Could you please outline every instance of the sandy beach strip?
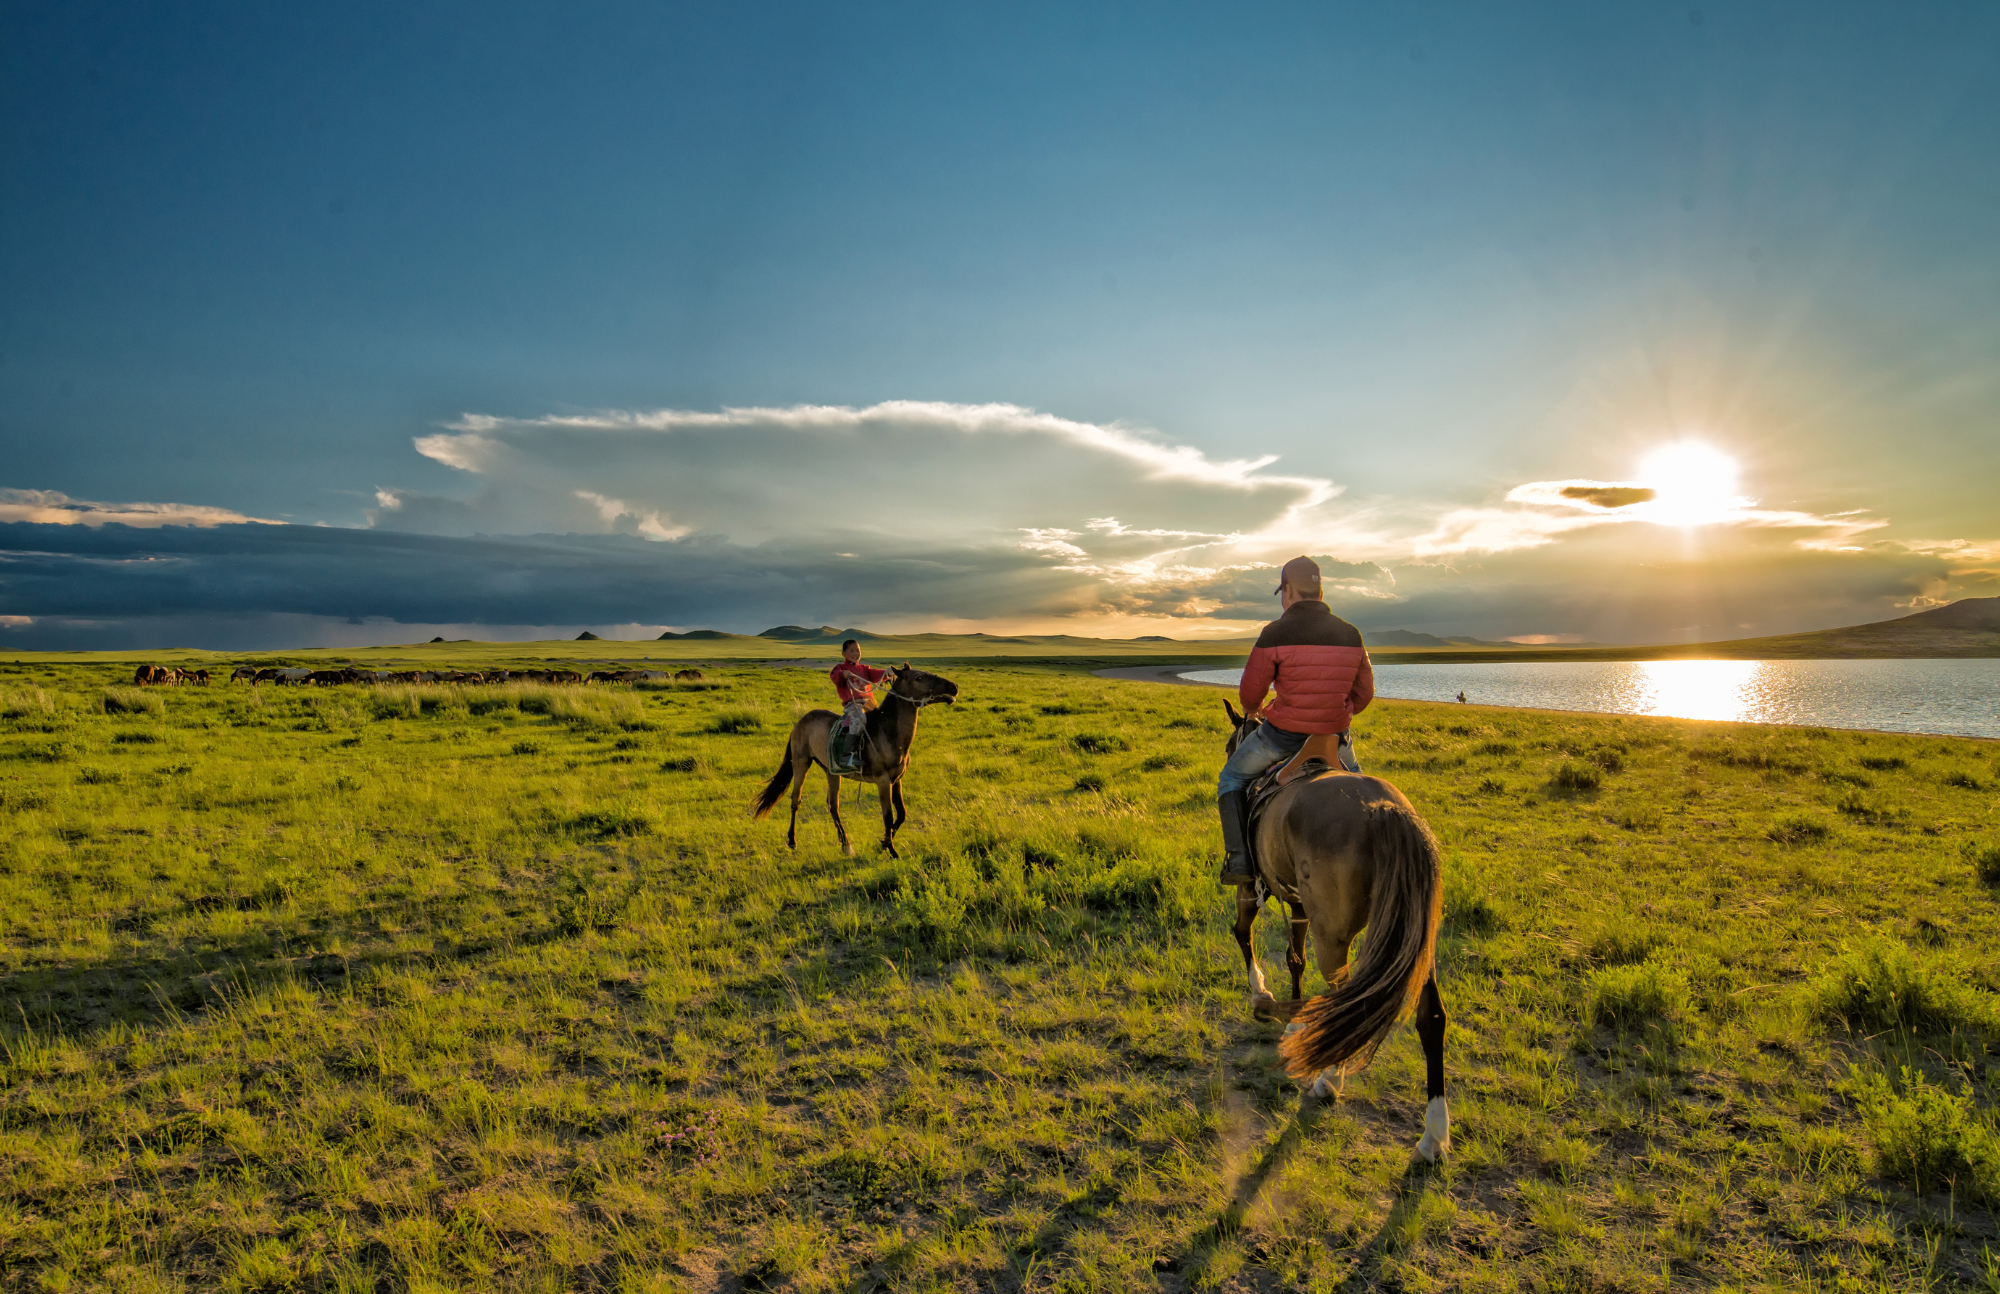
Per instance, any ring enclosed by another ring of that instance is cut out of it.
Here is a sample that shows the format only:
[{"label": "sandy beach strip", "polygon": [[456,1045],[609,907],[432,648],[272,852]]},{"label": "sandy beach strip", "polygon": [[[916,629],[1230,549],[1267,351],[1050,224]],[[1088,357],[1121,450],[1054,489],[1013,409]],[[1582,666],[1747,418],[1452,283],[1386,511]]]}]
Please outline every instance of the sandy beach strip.
[{"label": "sandy beach strip", "polygon": [[1220,687],[1234,690],[1233,685],[1211,683],[1179,677],[1182,672],[1227,667],[1197,662],[1176,664],[1110,668],[1093,671],[1096,677],[1127,681],[1141,681],[1200,687]]}]

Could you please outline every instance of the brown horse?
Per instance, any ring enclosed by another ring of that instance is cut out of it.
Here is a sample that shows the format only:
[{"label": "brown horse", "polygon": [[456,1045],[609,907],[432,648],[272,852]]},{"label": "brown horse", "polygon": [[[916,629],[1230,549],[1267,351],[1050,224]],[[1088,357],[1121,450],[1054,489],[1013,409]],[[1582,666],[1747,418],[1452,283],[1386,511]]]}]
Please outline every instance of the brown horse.
[{"label": "brown horse", "polygon": [[[1279,1049],[1290,1074],[1303,1083],[1312,1079],[1305,1101],[1325,1100],[1336,1088],[1328,1082],[1362,1070],[1391,1031],[1413,1012],[1427,1063],[1428,1105],[1418,1152],[1431,1162],[1450,1149],[1449,1114],[1443,1075],[1443,1043],[1446,1021],[1434,974],[1434,955],[1442,908],[1442,859],[1434,837],[1402,793],[1387,780],[1336,769],[1289,783],[1268,803],[1254,830],[1254,854],[1267,891],[1285,899],[1293,915],[1288,959],[1294,1000],[1280,1005],[1266,987],[1250,939],[1260,905],[1255,884],[1239,885],[1234,931],[1249,971],[1253,1012],[1259,1019],[1292,1019]],[[1299,1003],[1308,926],[1328,992]],[[1242,718],[1224,701],[1234,730],[1227,746],[1231,753],[1263,720]],[[1368,933],[1359,961],[1349,966],[1349,948],[1364,926]]]},{"label": "brown horse", "polygon": [[916,730],[918,712],[925,704],[954,702],[958,686],[940,676],[914,669],[906,662],[890,672],[892,683],[883,705],[868,716],[861,770],[852,773],[834,774],[829,751],[832,733],[841,716],[827,710],[812,710],[798,720],[791,733],[783,762],[754,802],[753,817],[766,817],[789,785],[791,789],[791,820],[787,838],[788,847],[796,848],[796,829],[805,776],[814,763],[827,771],[827,805],[846,855],[854,855],[839,811],[840,783],[842,776],[877,785],[884,828],[884,846],[891,857],[898,857],[893,837],[907,819],[899,783],[907,770]]}]

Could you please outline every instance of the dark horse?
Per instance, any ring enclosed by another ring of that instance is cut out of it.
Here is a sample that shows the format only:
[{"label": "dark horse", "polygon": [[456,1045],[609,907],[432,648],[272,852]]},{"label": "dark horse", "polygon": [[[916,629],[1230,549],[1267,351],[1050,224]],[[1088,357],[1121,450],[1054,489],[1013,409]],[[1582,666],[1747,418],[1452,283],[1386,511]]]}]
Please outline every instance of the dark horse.
[{"label": "dark horse", "polygon": [[907,770],[920,708],[931,703],[953,703],[958,687],[946,678],[914,669],[906,662],[891,671],[890,691],[879,709],[868,714],[861,770],[843,774],[833,773],[829,751],[831,734],[841,715],[816,708],[797,721],[790,735],[784,760],[754,802],[753,817],[766,817],[787,788],[791,788],[791,820],[786,843],[796,849],[796,829],[805,776],[814,763],[827,771],[827,804],[845,854],[854,855],[839,811],[840,781],[843,776],[877,785],[884,828],[884,846],[891,857],[898,857],[893,838],[906,819],[900,782]]},{"label": "dark horse", "polygon": [[[1267,990],[1252,947],[1251,932],[1260,907],[1255,884],[1238,886],[1236,934],[1250,977],[1253,1012],[1260,1019],[1292,1019],[1279,1048],[1290,1075],[1309,1086],[1307,1102],[1325,1099],[1333,1089],[1328,1076],[1341,1080],[1365,1067],[1393,1028],[1415,1010],[1415,1027],[1426,1055],[1428,1101],[1419,1153],[1432,1162],[1451,1147],[1443,1073],[1444,1012],[1434,976],[1434,955],[1442,908],[1442,858],[1433,835],[1401,792],[1386,780],[1337,768],[1287,783],[1267,804],[1254,830],[1254,853],[1266,890],[1285,899],[1293,914],[1288,960],[1294,1001],[1280,1005]],[[1300,1004],[1306,926],[1329,991]],[[1233,729],[1230,752],[1263,721],[1242,718],[1224,701]],[[1358,963],[1348,965],[1350,944],[1365,926],[1368,934]]]}]

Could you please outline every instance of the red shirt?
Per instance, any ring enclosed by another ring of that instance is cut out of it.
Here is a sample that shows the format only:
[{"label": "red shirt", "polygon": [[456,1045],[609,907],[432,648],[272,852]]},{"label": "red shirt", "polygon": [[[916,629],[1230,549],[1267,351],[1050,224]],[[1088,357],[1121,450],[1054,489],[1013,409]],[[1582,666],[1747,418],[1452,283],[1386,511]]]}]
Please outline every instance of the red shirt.
[{"label": "red shirt", "polygon": [[866,700],[871,696],[873,685],[882,681],[889,676],[889,670],[843,660],[830,671],[830,677],[837,690],[839,698],[843,704],[857,700]]}]

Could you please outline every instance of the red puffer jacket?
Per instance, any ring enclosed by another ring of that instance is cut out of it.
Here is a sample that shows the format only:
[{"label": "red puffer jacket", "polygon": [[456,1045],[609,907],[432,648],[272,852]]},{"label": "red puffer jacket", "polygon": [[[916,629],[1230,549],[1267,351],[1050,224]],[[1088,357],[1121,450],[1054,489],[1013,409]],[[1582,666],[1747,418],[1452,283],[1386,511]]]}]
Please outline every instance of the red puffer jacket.
[{"label": "red puffer jacket", "polygon": [[1354,715],[1367,708],[1374,696],[1372,667],[1357,628],[1333,614],[1323,601],[1304,600],[1296,602],[1278,619],[1265,626],[1245,668],[1238,696],[1247,711],[1256,708],[1272,685],[1276,684],[1276,697],[1262,713],[1274,726],[1294,733],[1323,734],[1346,732]]}]

